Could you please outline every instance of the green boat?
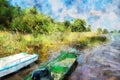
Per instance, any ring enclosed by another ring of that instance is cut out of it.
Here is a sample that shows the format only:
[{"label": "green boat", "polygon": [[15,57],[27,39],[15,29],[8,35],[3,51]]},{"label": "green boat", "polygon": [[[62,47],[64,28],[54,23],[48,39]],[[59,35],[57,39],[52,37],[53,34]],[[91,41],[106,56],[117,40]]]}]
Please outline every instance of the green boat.
[{"label": "green boat", "polygon": [[[61,51],[60,55],[54,59],[50,61],[49,61],[44,65],[39,67],[39,71],[40,70],[47,67],[49,68],[50,74],[50,75],[54,78],[49,80],[66,80],[67,77],[68,79],[68,77],[75,68],[76,66],[75,65],[77,64],[76,59],[77,55],[76,54],[72,52],[73,53],[66,51]],[[34,80],[32,79],[33,73],[34,72],[31,73],[24,78],[23,80]],[[42,80],[41,78],[40,80]],[[45,80],[44,78],[43,80]]]}]

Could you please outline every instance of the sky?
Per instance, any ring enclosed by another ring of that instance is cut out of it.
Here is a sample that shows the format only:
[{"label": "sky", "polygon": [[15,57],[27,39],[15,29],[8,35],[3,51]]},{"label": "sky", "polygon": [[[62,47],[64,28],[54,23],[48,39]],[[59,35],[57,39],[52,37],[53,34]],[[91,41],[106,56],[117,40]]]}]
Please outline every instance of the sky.
[{"label": "sky", "polygon": [[93,29],[97,29],[99,27],[106,28],[110,30],[117,29],[119,29],[120,31],[120,0],[7,0],[13,5],[18,5],[22,7],[22,8],[26,8],[34,6],[36,6],[37,9],[41,12],[52,17],[53,18],[58,21],[71,20],[74,18],[76,18],[85,19],[89,25],[91,25]]}]

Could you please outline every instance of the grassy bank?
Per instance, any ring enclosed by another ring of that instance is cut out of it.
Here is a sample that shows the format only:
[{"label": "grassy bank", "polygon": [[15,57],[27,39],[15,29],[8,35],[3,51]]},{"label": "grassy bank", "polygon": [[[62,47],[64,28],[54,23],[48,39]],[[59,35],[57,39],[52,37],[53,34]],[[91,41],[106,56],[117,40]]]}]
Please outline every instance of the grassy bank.
[{"label": "grassy bank", "polygon": [[65,32],[61,33],[61,32],[52,33],[48,35],[32,34],[22,34],[18,33],[4,32],[6,31],[2,32],[1,30],[0,35],[0,57],[2,57],[10,55],[21,52],[27,52],[31,54],[36,53],[40,54],[39,55],[39,60],[44,61],[47,59],[50,54],[49,51],[51,50],[55,51],[59,50],[60,46],[65,45],[67,45],[75,47],[79,49],[81,49],[87,47],[92,46],[96,44],[102,43],[106,41],[106,38],[101,36],[98,36],[98,34],[91,32]]}]

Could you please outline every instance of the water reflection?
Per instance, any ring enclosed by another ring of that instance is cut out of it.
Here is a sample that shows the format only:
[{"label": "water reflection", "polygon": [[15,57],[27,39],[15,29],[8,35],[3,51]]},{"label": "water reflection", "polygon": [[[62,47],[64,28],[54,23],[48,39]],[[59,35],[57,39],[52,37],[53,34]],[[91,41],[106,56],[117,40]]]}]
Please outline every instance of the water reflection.
[{"label": "water reflection", "polygon": [[99,46],[95,46],[97,47],[93,49],[89,49],[83,52],[86,52],[84,53],[83,53],[79,56],[77,60],[78,60],[79,65],[78,66],[72,75],[70,79],[71,80],[120,80],[120,34],[111,34],[113,35],[109,35],[111,36],[111,40],[112,40],[110,43]]}]

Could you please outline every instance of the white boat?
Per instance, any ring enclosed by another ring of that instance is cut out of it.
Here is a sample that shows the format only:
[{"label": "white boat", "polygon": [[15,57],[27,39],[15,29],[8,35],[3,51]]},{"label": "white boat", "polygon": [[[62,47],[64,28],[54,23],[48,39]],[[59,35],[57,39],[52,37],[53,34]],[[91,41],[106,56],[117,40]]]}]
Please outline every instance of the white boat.
[{"label": "white boat", "polygon": [[17,54],[2,58],[0,58],[0,77],[2,77],[11,73],[15,72],[28,65],[34,62],[38,59],[38,55],[37,54],[33,54],[33,55],[22,52],[22,53]]}]

